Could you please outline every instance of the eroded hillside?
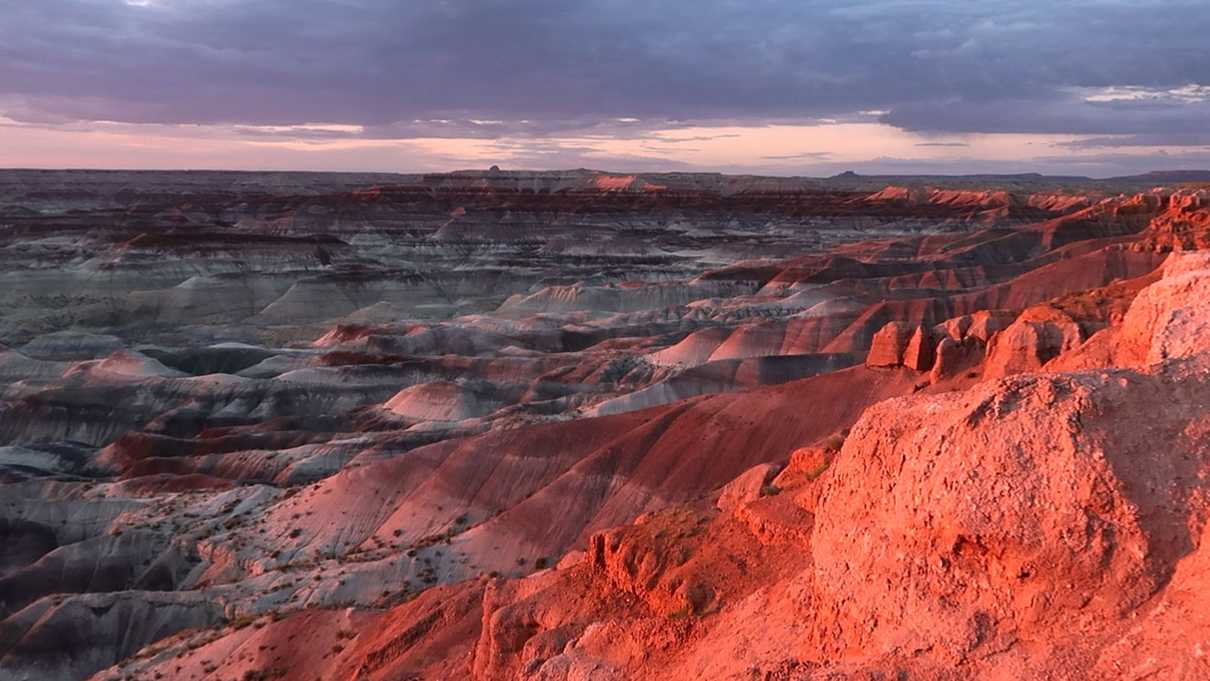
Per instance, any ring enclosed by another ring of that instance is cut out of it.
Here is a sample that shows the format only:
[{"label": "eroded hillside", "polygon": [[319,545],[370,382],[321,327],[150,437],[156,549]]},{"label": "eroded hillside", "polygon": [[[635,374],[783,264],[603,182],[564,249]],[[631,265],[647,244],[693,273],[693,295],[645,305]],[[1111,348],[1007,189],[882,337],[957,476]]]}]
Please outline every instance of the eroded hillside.
[{"label": "eroded hillside", "polygon": [[0,524],[7,549],[0,567],[0,670],[17,679],[131,678],[566,679],[721,678],[1201,678],[1210,672],[1198,651],[1210,635],[1202,611],[1210,356],[1210,261],[1195,250],[1208,242],[1210,194],[1187,186],[1118,194],[1103,187],[857,187],[799,180],[683,175],[622,176],[585,172],[363,177],[123,177],[64,184],[17,173],[3,185],[0,347]]}]

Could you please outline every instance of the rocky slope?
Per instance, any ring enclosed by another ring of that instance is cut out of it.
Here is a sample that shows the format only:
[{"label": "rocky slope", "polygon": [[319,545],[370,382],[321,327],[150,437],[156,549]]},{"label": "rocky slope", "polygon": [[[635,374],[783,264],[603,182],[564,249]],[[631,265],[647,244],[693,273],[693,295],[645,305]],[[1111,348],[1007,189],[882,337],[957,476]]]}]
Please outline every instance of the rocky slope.
[{"label": "rocky slope", "polygon": [[568,679],[717,678],[1202,678],[1204,528],[1210,260],[1193,251],[1207,240],[1207,194],[1193,187],[1107,195],[1102,188],[858,187],[726,176],[616,176],[586,171],[560,174],[480,173],[406,177],[94,177],[72,188],[15,174],[4,185],[5,314],[0,325],[0,526],[7,547],[0,566],[0,672],[15,679],[133,678]]}]

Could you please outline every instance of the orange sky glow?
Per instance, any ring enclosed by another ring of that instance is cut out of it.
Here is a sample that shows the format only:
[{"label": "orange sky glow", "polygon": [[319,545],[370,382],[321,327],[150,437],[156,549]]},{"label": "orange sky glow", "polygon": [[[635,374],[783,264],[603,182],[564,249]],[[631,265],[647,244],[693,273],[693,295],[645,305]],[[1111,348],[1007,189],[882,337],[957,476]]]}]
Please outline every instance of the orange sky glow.
[{"label": "orange sky glow", "polygon": [[[998,134],[921,135],[876,122],[828,122],[807,125],[699,126],[651,130],[629,138],[586,132],[536,138],[512,137],[483,139],[466,137],[393,139],[360,137],[358,126],[319,123],[294,126],[163,125],[97,122],[62,125],[33,125],[0,118],[0,167],[76,168],[80,167],[370,171],[438,171],[499,165],[503,167],[536,169],[586,167],[617,171],[654,169],[747,172],[777,175],[827,175],[852,167],[869,172],[908,172],[908,166],[945,172],[949,166],[988,166],[988,172],[1028,172],[1061,156],[1060,171],[1080,173],[1084,156],[1095,169],[1096,151],[1070,148],[1079,135]],[[1146,158],[1165,153],[1161,147],[1136,147],[1130,152]]]}]

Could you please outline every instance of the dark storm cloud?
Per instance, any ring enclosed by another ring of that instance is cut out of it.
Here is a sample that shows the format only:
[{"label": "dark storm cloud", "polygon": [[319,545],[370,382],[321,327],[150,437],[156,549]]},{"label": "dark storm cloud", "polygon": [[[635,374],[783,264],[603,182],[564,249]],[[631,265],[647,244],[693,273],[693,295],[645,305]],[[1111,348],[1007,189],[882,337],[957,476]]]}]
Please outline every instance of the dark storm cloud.
[{"label": "dark storm cloud", "polygon": [[954,132],[1055,132],[1109,135],[1190,132],[1210,114],[1209,97],[1169,95],[1132,101],[1085,101],[1097,88],[1130,85],[1162,91],[1210,80],[1210,17],[1203,0],[928,1],[680,0],[449,0],[439,1],[355,0],[34,0],[4,3],[0,10],[0,112],[25,121],[102,120],[136,122],[280,125],[322,121],[362,125],[367,136],[498,136],[602,127],[609,135],[710,119],[749,122],[808,119],[883,109],[885,122],[912,130]]}]

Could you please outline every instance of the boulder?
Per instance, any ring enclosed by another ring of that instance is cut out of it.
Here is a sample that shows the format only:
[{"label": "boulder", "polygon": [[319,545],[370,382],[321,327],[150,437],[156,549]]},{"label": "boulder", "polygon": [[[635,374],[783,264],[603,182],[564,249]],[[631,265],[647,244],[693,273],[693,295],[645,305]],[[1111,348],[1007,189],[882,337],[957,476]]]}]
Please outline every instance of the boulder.
[{"label": "boulder", "polygon": [[918,325],[914,326],[905,322],[895,321],[886,324],[874,335],[865,364],[870,367],[886,367],[905,366],[917,371],[926,371],[932,366],[934,345],[932,332]]},{"label": "boulder", "polygon": [[973,337],[984,343],[988,342],[994,334],[1010,325],[1017,315],[1007,310],[981,310],[976,312],[948,319],[932,328],[933,333],[940,337],[949,337],[956,341],[961,341],[968,337]]},{"label": "boulder", "polygon": [[935,350],[935,359],[930,374],[931,382],[936,382],[949,378],[955,377],[975,367],[982,361],[985,351],[983,342],[971,336],[959,341],[949,337],[942,338],[938,343]]},{"label": "boulder", "polygon": [[918,325],[913,333],[904,351],[903,358],[903,366],[916,371],[927,371],[932,367],[934,360],[934,341],[930,332]]},{"label": "boulder", "polygon": [[779,467],[766,463],[754,466],[723,487],[717,502],[717,507],[721,510],[726,512],[733,511],[736,507],[759,498],[766,487],[778,472]]},{"label": "boulder", "polygon": [[934,333],[943,338],[947,337],[956,341],[962,340],[966,335],[972,323],[972,315],[967,314],[954,317],[936,325],[933,329]]},{"label": "boulder", "polygon": [[826,470],[836,452],[825,447],[813,447],[802,447],[793,452],[785,468],[773,479],[772,484],[775,488],[781,489],[794,488],[815,480]]},{"label": "boulder", "polygon": [[993,336],[988,346],[985,377],[996,378],[1018,373],[1038,370],[1049,361],[1061,354],[1078,346],[1084,339],[1079,325],[1065,313],[1046,305],[1040,305],[1025,311],[1015,322]]},{"label": "boulder", "polygon": [[971,315],[971,322],[968,328],[966,336],[971,336],[985,343],[989,342],[993,335],[1012,324],[1016,317],[1014,313],[1003,310],[982,310]]},{"label": "boulder", "polygon": [[893,321],[887,323],[874,335],[866,361],[866,365],[872,367],[887,367],[903,365],[904,355],[913,332],[913,328],[905,322]]}]

